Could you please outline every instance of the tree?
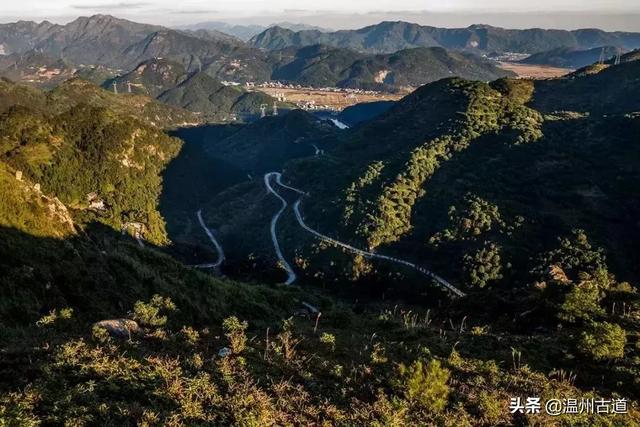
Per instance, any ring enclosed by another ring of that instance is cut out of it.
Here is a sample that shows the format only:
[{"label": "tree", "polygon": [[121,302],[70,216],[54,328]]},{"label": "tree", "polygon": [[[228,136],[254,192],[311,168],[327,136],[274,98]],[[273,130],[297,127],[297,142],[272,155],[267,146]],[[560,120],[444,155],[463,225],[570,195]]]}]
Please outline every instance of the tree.
[{"label": "tree", "polygon": [[494,243],[485,242],[484,246],[472,255],[468,254],[463,257],[464,269],[472,285],[482,288],[486,286],[489,282],[501,279],[503,277],[502,272],[502,264],[500,254],[500,247]]},{"label": "tree", "polygon": [[593,275],[589,275],[585,273],[581,273],[581,281],[577,284],[572,286],[571,290],[566,294],[564,302],[560,305],[559,319],[570,322],[574,322],[578,320],[590,321],[595,316],[603,315],[604,311],[600,305],[600,303],[604,296],[603,290],[608,287],[608,272],[604,269],[600,269]]},{"label": "tree", "polygon": [[550,266],[556,266],[562,269],[571,280],[575,280],[582,271],[591,274],[600,269],[606,268],[606,260],[602,249],[593,247],[589,241],[585,231],[579,229],[573,231],[571,237],[559,238],[559,246],[558,248],[548,252],[543,256],[540,265],[533,272],[541,275],[545,275]]}]

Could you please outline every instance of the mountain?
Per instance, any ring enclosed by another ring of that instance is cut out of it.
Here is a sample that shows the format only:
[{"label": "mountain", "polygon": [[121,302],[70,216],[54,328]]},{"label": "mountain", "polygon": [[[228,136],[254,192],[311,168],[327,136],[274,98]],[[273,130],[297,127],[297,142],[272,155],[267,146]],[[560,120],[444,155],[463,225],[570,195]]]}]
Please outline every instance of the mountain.
[{"label": "mountain", "polygon": [[0,55],[9,55],[15,53],[22,53],[32,49],[41,41],[45,39],[61,27],[46,21],[38,23],[27,21],[20,21],[15,23],[0,24]]},{"label": "mountain", "polygon": [[249,43],[256,47],[272,50],[321,44],[372,53],[391,53],[404,49],[420,47],[443,47],[448,49],[463,50],[479,53],[510,52],[531,54],[562,47],[568,47],[578,49],[587,49],[603,46],[612,46],[630,49],[640,47],[640,33],[608,32],[595,29],[585,29],[572,31],[535,29],[521,30],[513,30],[481,25],[475,25],[465,28],[450,29],[425,26],[404,22],[384,22],[355,30],[344,30],[325,33],[313,30],[293,31],[278,27],[273,27],[252,38]]},{"label": "mountain", "polygon": [[159,95],[157,99],[165,103],[210,116],[221,116],[225,118],[233,114],[242,113],[257,115],[262,104],[273,104],[274,99],[267,95],[260,92],[249,92],[236,86],[227,86],[204,73],[197,73]]},{"label": "mountain", "polygon": [[249,25],[231,24],[223,22],[213,21],[210,21],[182,27],[179,28],[190,31],[209,30],[222,32],[238,38],[241,40],[246,41],[255,35],[260,33],[266,29],[266,27],[261,25]]},{"label": "mountain", "polygon": [[32,48],[55,57],[61,57],[77,64],[100,64],[114,67],[124,65],[122,55],[125,50],[135,41],[144,39],[148,35],[161,30],[161,27],[136,23],[106,15],[96,15],[89,17],[81,17],[63,26],[57,26],[38,39]]},{"label": "mountain", "polygon": [[264,31],[268,28],[276,26],[296,31],[307,30],[329,31],[329,30],[314,26],[300,23],[280,22],[268,26],[260,25],[249,25],[233,24],[215,21],[209,21],[187,26],[181,28],[189,31],[210,30],[216,31],[228,34],[238,38],[244,41],[248,41],[248,40]]},{"label": "mountain", "polygon": [[114,82],[119,91],[123,92],[128,91],[130,84],[132,92],[146,95],[155,98],[170,89],[187,80],[190,76],[185,67],[180,63],[166,59],[153,58],[149,60],[142,62],[129,72],[113,79],[105,81],[103,85],[106,90],[113,88]]},{"label": "mountain", "polygon": [[79,68],[87,65],[104,66],[129,70],[146,60],[161,57],[179,62],[190,71],[210,68],[213,75],[223,79],[268,79],[268,71],[261,63],[261,54],[257,50],[247,47],[239,40],[225,34],[210,31],[188,32],[173,30],[158,26],[137,23],[105,15],[96,15],[89,17],[81,17],[63,26],[45,23],[39,24],[22,22],[0,25],[0,42],[5,54],[21,54],[32,51],[65,60]]},{"label": "mountain", "polygon": [[300,84],[318,87],[329,86],[390,90],[408,86],[417,86],[454,75],[470,79],[492,80],[512,74],[498,68],[491,62],[468,53],[449,52],[441,48],[425,48],[409,49],[386,55],[375,55],[361,54],[345,49],[341,49],[318,45],[297,49],[286,49],[272,52],[270,59],[274,67],[271,79],[296,82]]},{"label": "mountain", "polygon": [[514,76],[513,73],[500,69],[492,62],[469,53],[449,51],[442,48],[436,47],[432,48],[419,48],[402,50],[388,55],[378,55],[358,60],[345,73],[346,79],[340,84],[349,87],[374,87],[380,84],[384,87],[417,87],[446,77],[457,76],[471,80],[494,80],[501,77]]},{"label": "mountain", "polygon": [[242,41],[242,40],[235,36],[213,29],[196,29],[194,30],[182,30],[186,33],[202,39],[213,41],[218,41],[222,40],[230,42],[238,43]]},{"label": "mountain", "polygon": [[610,46],[605,47],[600,47],[584,50],[566,47],[557,48],[549,51],[541,52],[532,55],[519,62],[526,64],[537,64],[565,68],[571,68],[575,69],[584,67],[598,62],[600,59],[607,60],[616,55],[618,51],[617,47]]},{"label": "mountain", "polygon": [[210,120],[227,120],[236,114],[245,114],[258,115],[262,104],[272,104],[275,100],[267,95],[260,92],[250,92],[238,86],[229,86],[224,84],[203,72],[188,72],[180,63],[164,59],[151,59],[140,64],[130,72],[116,78],[108,80],[102,86],[109,91],[115,85],[122,93],[129,90],[136,94],[141,94],[155,98],[168,105],[188,110],[203,116]]},{"label": "mountain", "polygon": [[[594,74],[539,82],[502,80],[489,84],[447,79],[422,87],[377,117],[341,134],[328,156],[301,160],[286,167],[291,184],[314,195],[305,212],[307,223],[317,225],[318,230],[331,230],[343,240],[384,253],[421,260],[452,279],[457,275],[460,284],[473,279],[465,275],[465,262],[490,251],[481,244],[500,246],[500,259],[509,261],[508,282],[526,281],[530,270],[527,263],[557,236],[569,235],[575,229],[583,229],[610,254],[611,265],[621,277],[636,281],[640,274],[629,254],[639,231],[635,219],[639,207],[627,194],[640,178],[633,166],[640,158],[633,140],[639,125],[640,97],[638,80],[640,61],[627,61]],[[476,215],[493,217],[485,232],[466,228]],[[324,254],[310,250],[303,257],[310,266]],[[622,217],[611,216],[613,211],[621,213]]]}]

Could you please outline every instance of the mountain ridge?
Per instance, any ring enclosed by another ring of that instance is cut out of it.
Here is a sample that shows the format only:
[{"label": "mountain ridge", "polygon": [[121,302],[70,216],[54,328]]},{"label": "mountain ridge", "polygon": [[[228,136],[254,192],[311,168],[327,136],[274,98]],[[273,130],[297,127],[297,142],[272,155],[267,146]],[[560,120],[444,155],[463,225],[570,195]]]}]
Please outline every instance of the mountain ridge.
[{"label": "mountain ridge", "polygon": [[622,32],[607,32],[596,29],[567,30],[539,29],[513,30],[485,25],[472,25],[466,28],[441,28],[421,25],[400,21],[388,21],[354,30],[342,30],[329,33],[322,33],[315,31],[300,31],[296,32],[276,27],[270,28],[248,41],[253,46],[271,50],[289,47],[300,47],[319,43],[337,47],[349,48],[360,52],[379,53],[389,53],[402,49],[414,47],[443,47],[452,49],[486,53],[500,52],[533,53],[560,47],[590,48],[608,45],[630,49],[640,47],[640,33]]}]

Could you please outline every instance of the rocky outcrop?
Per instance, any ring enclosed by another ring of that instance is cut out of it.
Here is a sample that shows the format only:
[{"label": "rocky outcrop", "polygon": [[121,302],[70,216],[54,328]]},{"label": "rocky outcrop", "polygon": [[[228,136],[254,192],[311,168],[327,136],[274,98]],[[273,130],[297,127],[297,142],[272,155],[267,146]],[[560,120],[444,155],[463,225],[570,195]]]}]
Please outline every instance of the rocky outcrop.
[{"label": "rocky outcrop", "polygon": [[133,336],[141,333],[141,329],[135,321],[128,319],[110,319],[97,322],[92,326],[104,329],[114,338],[127,339],[131,338]]}]

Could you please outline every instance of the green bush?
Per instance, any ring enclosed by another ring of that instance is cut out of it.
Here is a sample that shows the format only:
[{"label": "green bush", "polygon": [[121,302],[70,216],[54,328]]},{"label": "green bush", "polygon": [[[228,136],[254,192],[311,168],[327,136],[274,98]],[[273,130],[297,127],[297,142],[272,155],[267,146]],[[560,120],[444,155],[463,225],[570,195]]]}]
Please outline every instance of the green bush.
[{"label": "green bush", "polygon": [[336,340],[336,339],[335,335],[328,333],[324,332],[320,337],[320,342],[324,344],[332,350],[332,351],[335,350]]},{"label": "green bush", "polygon": [[399,373],[402,379],[400,386],[405,397],[408,401],[429,411],[437,413],[443,411],[448,402],[449,390],[448,382],[450,375],[450,371],[442,366],[438,360],[432,360],[425,365],[422,360],[417,360],[407,367],[402,363],[399,368]]},{"label": "green bush", "polygon": [[585,354],[598,361],[616,359],[624,357],[624,348],[626,344],[626,334],[624,329],[618,325],[606,322],[592,324],[590,330],[582,332],[579,344],[579,349]]},{"label": "green bush", "polygon": [[235,354],[240,354],[246,347],[246,330],[249,324],[245,321],[241,322],[236,316],[231,316],[223,320],[223,328],[225,332],[225,335],[229,341],[231,351]]},{"label": "green bush", "polygon": [[164,298],[159,295],[154,295],[149,303],[145,303],[141,301],[136,301],[134,308],[134,320],[138,321],[141,324],[147,326],[162,326],[166,324],[168,319],[166,315],[161,315],[161,311],[175,311],[176,307],[169,297]]},{"label": "green bush", "polygon": [[604,295],[603,289],[608,285],[606,278],[607,274],[606,270],[601,269],[593,276],[582,273],[582,280],[571,289],[567,294],[564,301],[561,306],[559,315],[560,319],[570,322],[574,322],[578,320],[583,320],[588,321],[593,320],[595,316],[602,316],[605,310],[599,305]]}]

